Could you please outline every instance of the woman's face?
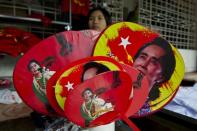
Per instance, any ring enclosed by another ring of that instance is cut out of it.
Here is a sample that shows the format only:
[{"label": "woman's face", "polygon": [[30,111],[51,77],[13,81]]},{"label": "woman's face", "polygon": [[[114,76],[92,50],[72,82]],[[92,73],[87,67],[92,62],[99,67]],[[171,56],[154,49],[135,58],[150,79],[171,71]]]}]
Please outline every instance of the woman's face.
[{"label": "woman's face", "polygon": [[147,76],[148,79],[150,84],[150,87],[152,87],[156,81],[161,81],[162,79],[162,67],[160,62],[160,58],[165,55],[165,51],[160,47],[155,45],[150,45],[141,51],[140,55],[138,56],[134,62],[133,66],[137,69],[142,73]]},{"label": "woman's face", "polygon": [[89,28],[92,29],[99,31],[100,31],[104,30],[107,26],[107,24],[105,18],[103,14],[100,10],[95,10],[97,11],[92,12],[90,15],[88,23]]},{"label": "woman's face", "polygon": [[96,74],[97,76],[97,68],[93,68],[95,67],[88,69],[87,69],[84,74],[83,77],[83,81],[87,80],[88,79],[93,78]]},{"label": "woman's face", "polygon": [[33,62],[30,64],[30,71],[31,71],[33,75],[35,75],[41,72],[39,70],[40,67],[37,63]]},{"label": "woman's face", "polygon": [[87,101],[91,100],[93,94],[90,90],[86,90],[83,95],[85,101]]}]

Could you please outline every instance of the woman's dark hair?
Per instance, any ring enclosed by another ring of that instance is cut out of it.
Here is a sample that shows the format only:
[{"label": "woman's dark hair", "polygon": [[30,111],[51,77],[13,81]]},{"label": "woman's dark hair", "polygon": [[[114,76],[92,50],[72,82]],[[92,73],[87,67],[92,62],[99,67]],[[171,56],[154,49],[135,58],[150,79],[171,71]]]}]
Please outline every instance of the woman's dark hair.
[{"label": "woman's dark hair", "polygon": [[152,101],[156,100],[160,95],[159,86],[156,82],[155,86],[154,84],[150,91],[148,97],[148,101]]},{"label": "woman's dark hair", "polygon": [[91,88],[87,88],[82,92],[81,96],[82,94],[82,97],[84,97],[84,93],[87,91],[90,91],[92,94],[93,92]]},{"label": "woman's dark hair", "polygon": [[31,63],[35,63],[41,67],[40,63],[34,59],[33,59],[30,61],[29,62],[27,66],[28,70],[31,71],[30,63],[31,65]]},{"label": "woman's dark hair", "polygon": [[86,63],[83,67],[83,71],[81,76],[81,80],[83,83],[84,79],[83,76],[84,78],[84,74],[88,69],[92,68],[96,68],[97,70],[96,74],[98,74],[111,70],[109,68],[104,65],[101,64],[96,62],[90,62]]},{"label": "woman's dark hair", "polygon": [[162,74],[162,75],[164,79],[162,82],[165,82],[169,80],[175,69],[175,63],[176,65],[175,58],[175,57],[172,49],[169,43],[164,39],[160,37],[156,37],[152,42],[148,43],[141,47],[134,57],[134,61],[135,61],[137,57],[138,58],[142,51],[147,47],[151,45],[156,45],[163,49],[165,51],[165,55],[161,57]]},{"label": "woman's dark hair", "polygon": [[[97,7],[96,7],[90,10],[87,16],[87,21],[90,21],[89,20],[90,16],[93,12],[99,10],[97,11],[101,11],[105,18],[105,19],[107,26],[111,24],[112,24],[111,16],[107,10],[106,9],[99,6]],[[88,23],[88,22],[87,22],[87,23]]]}]

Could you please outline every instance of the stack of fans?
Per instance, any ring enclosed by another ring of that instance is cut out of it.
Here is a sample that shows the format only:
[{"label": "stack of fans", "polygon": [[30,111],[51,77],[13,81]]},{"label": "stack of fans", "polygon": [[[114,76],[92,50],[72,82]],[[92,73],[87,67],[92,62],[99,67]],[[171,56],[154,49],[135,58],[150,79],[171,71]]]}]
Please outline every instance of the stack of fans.
[{"label": "stack of fans", "polygon": [[124,120],[134,131],[139,129],[127,118],[132,117],[142,117],[153,113],[159,110],[171,100],[176,93],[184,75],[184,62],[179,52],[173,45],[169,43],[158,34],[140,25],[127,22],[121,22],[112,25],[107,28],[101,33],[90,30],[76,31],[68,31],[59,33],[49,37],[36,45],[27,52],[17,63],[14,72],[14,86],[25,103],[36,111],[46,115],[64,117],[81,127],[93,127],[110,123],[117,120]]}]

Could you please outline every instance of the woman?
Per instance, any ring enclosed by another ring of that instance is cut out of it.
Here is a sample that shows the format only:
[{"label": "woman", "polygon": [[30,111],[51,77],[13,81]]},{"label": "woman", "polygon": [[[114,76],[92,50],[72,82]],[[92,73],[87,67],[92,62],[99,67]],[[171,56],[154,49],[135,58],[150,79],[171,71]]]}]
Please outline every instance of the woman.
[{"label": "woman", "polygon": [[143,75],[146,75],[150,85],[149,90],[149,95],[147,100],[143,106],[139,111],[138,114],[141,115],[145,115],[150,112],[152,111],[150,107],[149,102],[153,101],[160,97],[161,97],[160,91],[159,89],[161,85],[162,84],[168,81],[171,77],[175,69],[175,65],[176,63],[172,48],[171,47],[169,43],[167,41],[160,37],[156,37],[154,40],[149,43],[146,44],[139,49],[137,53],[134,57],[134,60],[133,67],[140,71]]},{"label": "woman", "polygon": [[[88,28],[91,29],[95,30],[99,32],[102,32],[105,28],[111,24],[112,24],[111,16],[107,10],[101,7],[96,7],[92,9],[91,9],[88,14],[87,18],[88,22],[87,21],[88,25]],[[106,131],[114,131],[115,129],[115,123],[113,122],[111,123],[106,125],[98,126],[100,127],[89,128],[88,131],[101,131],[99,130]]]},{"label": "woman", "polygon": [[48,105],[48,102],[46,94],[46,86],[47,82],[50,78],[55,72],[56,71],[50,71],[44,67],[45,68],[42,68],[39,62],[33,59],[33,60],[30,61],[28,65],[28,70],[32,73],[33,77],[33,85],[32,83],[33,90],[38,98],[44,103]]},{"label": "woman", "polygon": [[91,88],[87,87],[89,88],[87,88],[82,92],[82,96],[84,100],[83,104],[81,106],[80,110],[81,114],[85,121],[85,125],[88,126],[90,122],[94,120],[101,115],[102,115],[110,111],[113,111],[114,110],[113,105],[109,102],[107,102],[103,99],[98,97],[98,95],[94,92],[93,92]]},{"label": "woman", "polygon": [[102,31],[109,25],[112,23],[111,17],[108,11],[101,7],[98,7],[91,9],[88,14],[87,18],[88,22],[87,21],[88,25],[88,28],[91,29],[101,32]]}]

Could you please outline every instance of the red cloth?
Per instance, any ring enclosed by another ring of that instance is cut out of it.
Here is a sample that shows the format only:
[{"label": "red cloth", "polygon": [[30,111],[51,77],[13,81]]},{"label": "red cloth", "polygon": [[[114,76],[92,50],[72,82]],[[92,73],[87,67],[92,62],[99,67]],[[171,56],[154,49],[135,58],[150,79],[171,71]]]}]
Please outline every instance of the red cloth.
[{"label": "red cloth", "polygon": [[[89,0],[72,0],[72,14],[79,15],[87,16],[87,15],[89,11]],[[62,0],[61,3],[61,7],[62,11],[68,13],[69,11],[69,1],[71,0]]]},{"label": "red cloth", "polygon": [[11,83],[11,81],[9,79],[5,78],[1,79],[0,80],[0,87],[10,87]]},{"label": "red cloth", "polygon": [[41,20],[42,24],[46,27],[50,25],[52,22],[53,21],[49,18],[41,14],[37,13],[33,13],[29,16],[32,18],[42,19]]},{"label": "red cloth", "polygon": [[0,31],[0,51],[1,53],[5,53],[9,55],[11,55],[15,57],[19,55],[21,53],[25,53],[33,46],[41,41],[41,39],[40,39],[34,35],[28,32],[12,27],[7,27]]}]

